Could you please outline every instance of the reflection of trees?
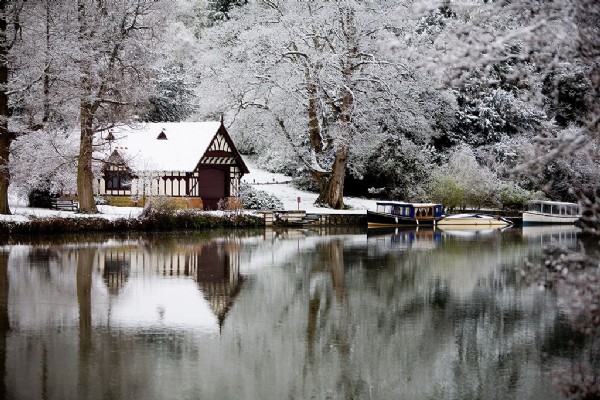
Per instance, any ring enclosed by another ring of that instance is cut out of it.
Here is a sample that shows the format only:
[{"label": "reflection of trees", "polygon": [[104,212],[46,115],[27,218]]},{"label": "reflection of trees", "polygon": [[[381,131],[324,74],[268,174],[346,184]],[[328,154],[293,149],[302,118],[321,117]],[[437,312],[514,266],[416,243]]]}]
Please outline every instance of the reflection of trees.
[{"label": "reflection of trees", "polygon": [[0,398],[4,399],[8,398],[7,394],[5,381],[6,373],[7,337],[10,327],[8,313],[8,297],[9,293],[8,268],[9,252],[0,251]]},{"label": "reflection of trees", "polygon": [[55,249],[51,248],[43,247],[36,248],[31,248],[31,251],[27,253],[27,260],[30,265],[38,267],[45,275],[45,277],[49,278],[51,277],[50,268],[53,263],[59,262],[60,258]]},{"label": "reflection of trees", "polygon": [[81,398],[85,397],[86,390],[89,386],[89,376],[87,367],[92,346],[92,274],[96,249],[91,247],[82,247],[77,254],[77,269],[76,274],[77,282],[77,298],[79,314],[79,356],[80,362],[83,367],[79,369],[80,374],[78,385]]},{"label": "reflection of trees", "polygon": [[[363,395],[375,398],[518,398],[523,387],[530,389],[536,378],[530,365],[539,365],[539,350],[542,335],[531,333],[532,327],[543,328],[552,318],[547,315],[544,301],[522,301],[518,294],[520,287],[512,267],[526,256],[530,248],[517,236],[503,233],[472,239],[445,237],[437,248],[407,248],[394,251],[374,251],[358,251],[333,238],[318,249],[319,257],[311,262],[311,286],[306,333],[307,361],[305,372],[327,365],[328,345],[333,345],[339,357],[339,369],[336,376],[340,398],[358,398]],[[331,290],[321,281],[329,269]]]},{"label": "reflection of trees", "polygon": [[[464,399],[487,398],[518,398],[520,389],[526,386],[530,377],[530,364],[537,361],[538,354],[532,350],[541,346],[540,336],[543,330],[531,336],[531,325],[542,329],[546,322],[542,303],[523,301],[517,294],[520,290],[519,282],[515,279],[514,268],[530,250],[511,234],[499,233],[475,240],[446,238],[442,251],[437,254],[431,264],[441,269],[436,275],[445,282],[440,292],[438,282],[430,281],[429,291],[423,299],[431,313],[432,324],[439,331],[453,334],[454,347],[452,377],[453,385],[450,391],[455,397]],[[447,338],[435,338],[447,342]]]},{"label": "reflection of trees", "polygon": [[[528,340],[522,338],[528,333],[524,325],[535,321],[530,320],[533,316],[518,302],[507,303],[502,293],[493,292],[484,286],[480,290],[476,290],[468,301],[455,303],[450,309],[457,350],[457,362],[454,368],[455,389],[458,393],[460,398],[467,399],[483,398],[488,399],[518,398],[520,384],[526,381],[528,377],[529,363],[535,361],[537,357],[531,348],[540,348],[540,342],[533,337]],[[511,290],[508,286],[503,290]],[[499,392],[496,388],[503,388]]]},{"label": "reflection of trees", "polygon": [[[145,238],[106,240],[100,243],[71,243],[67,246],[23,246],[10,251],[10,270],[8,274],[8,253],[0,251],[0,398],[169,398],[172,390],[180,394],[202,371],[197,364],[221,337],[215,339],[216,319],[210,315],[206,299],[222,323],[240,291],[242,279],[239,273],[239,240],[229,237],[206,240],[179,235],[180,240],[172,240],[166,245]],[[182,302],[178,321],[185,325],[152,325],[145,329],[146,320],[134,320],[141,314],[125,314],[125,319],[116,319],[118,307],[129,307],[137,294],[164,293],[160,291],[136,291],[140,286],[176,289],[166,292],[173,293],[180,287],[185,291],[183,299],[196,302]],[[190,326],[186,325],[185,314],[194,315],[197,304],[201,310],[201,317],[191,318]],[[9,274],[11,290],[11,309],[8,309]],[[160,373],[159,389],[152,383]]]},{"label": "reflection of trees", "polygon": [[585,236],[581,242],[580,248],[576,250],[553,246],[546,249],[544,253],[544,266],[528,264],[530,275],[539,276],[543,274],[545,286],[551,288],[557,299],[557,303],[564,317],[565,324],[557,325],[556,332],[567,331],[566,340],[547,345],[547,352],[556,360],[550,374],[555,385],[567,396],[578,399],[600,399],[600,259],[598,239]]},{"label": "reflection of trees", "polygon": [[[325,320],[333,329],[328,339],[329,344],[334,344],[339,356],[340,374],[336,385],[344,398],[351,399],[359,397],[360,387],[360,382],[355,380],[352,374],[351,339],[351,321],[349,305],[347,299],[347,289],[345,280],[344,247],[343,240],[330,240],[318,249],[318,258],[311,264],[310,275],[324,273],[328,268],[333,290],[333,293],[316,286],[308,302],[308,321],[306,333],[307,343],[307,364],[303,369],[306,376],[308,369],[315,367],[315,348],[320,342],[317,337],[321,331]],[[331,294],[333,298],[327,295]]]}]

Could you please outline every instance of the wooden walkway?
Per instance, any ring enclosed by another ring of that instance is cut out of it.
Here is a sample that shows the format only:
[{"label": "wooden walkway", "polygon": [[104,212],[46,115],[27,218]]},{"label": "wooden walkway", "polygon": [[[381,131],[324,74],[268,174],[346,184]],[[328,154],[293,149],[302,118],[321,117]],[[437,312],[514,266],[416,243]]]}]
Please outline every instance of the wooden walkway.
[{"label": "wooden walkway", "polygon": [[309,213],[301,210],[299,211],[262,211],[265,221],[265,226],[282,226],[293,227],[316,226],[367,226],[367,218],[366,214],[355,214],[345,213],[341,214],[331,213]]}]

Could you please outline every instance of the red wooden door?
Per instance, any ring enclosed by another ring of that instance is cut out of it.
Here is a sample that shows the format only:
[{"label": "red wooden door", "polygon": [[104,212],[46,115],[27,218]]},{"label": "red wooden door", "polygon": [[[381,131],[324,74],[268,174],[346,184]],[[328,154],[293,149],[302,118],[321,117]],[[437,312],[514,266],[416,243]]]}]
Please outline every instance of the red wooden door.
[{"label": "red wooden door", "polygon": [[227,190],[226,172],[222,169],[211,168],[209,169],[201,169],[199,172],[199,184],[198,182],[199,196],[202,197],[204,209],[217,209],[218,201],[228,195]]}]

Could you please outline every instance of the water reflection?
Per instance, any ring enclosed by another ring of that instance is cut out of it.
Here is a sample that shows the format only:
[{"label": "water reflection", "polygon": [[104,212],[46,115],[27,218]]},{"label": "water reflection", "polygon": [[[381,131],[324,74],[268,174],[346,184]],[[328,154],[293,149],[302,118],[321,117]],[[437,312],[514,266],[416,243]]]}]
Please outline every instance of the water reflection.
[{"label": "water reflection", "polygon": [[522,234],[524,238],[530,241],[534,241],[539,243],[543,246],[558,245],[574,248],[576,247],[581,231],[580,229],[569,225],[549,225],[545,226],[522,226]]},{"label": "water reflection", "polygon": [[441,242],[443,232],[432,227],[418,228],[403,227],[405,228],[378,228],[368,229],[367,235],[369,240],[369,250],[376,254],[381,254],[389,252],[393,252],[413,250],[426,250],[436,248]]},{"label": "water reflection", "polygon": [[[7,356],[7,335],[10,330],[10,326],[8,310],[8,296],[9,292],[8,267],[8,252],[0,250],[0,378],[6,376],[7,368],[6,364]],[[6,389],[5,379],[0,379],[0,398],[5,399],[9,397]]]},{"label": "water reflection", "polygon": [[542,244],[549,240],[577,246],[577,232],[528,232],[517,229],[488,232],[447,232],[431,229],[365,231],[272,230],[207,237],[185,235],[153,236],[0,247],[0,373],[3,377],[0,398],[31,399],[98,398],[149,398],[271,399],[288,398],[377,399],[561,398],[546,381],[555,361],[545,355],[561,351],[563,330],[552,295],[523,284],[515,267],[541,254]]}]

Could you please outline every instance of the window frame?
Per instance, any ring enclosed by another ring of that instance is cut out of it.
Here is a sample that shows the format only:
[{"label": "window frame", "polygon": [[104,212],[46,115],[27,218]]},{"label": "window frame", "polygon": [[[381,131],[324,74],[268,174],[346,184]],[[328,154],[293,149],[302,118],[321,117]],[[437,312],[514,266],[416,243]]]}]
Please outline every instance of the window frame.
[{"label": "window frame", "polygon": [[122,191],[127,190],[131,190],[132,182],[132,175],[128,172],[124,170],[107,170],[104,172],[105,190],[108,191],[115,191],[119,190]]}]

